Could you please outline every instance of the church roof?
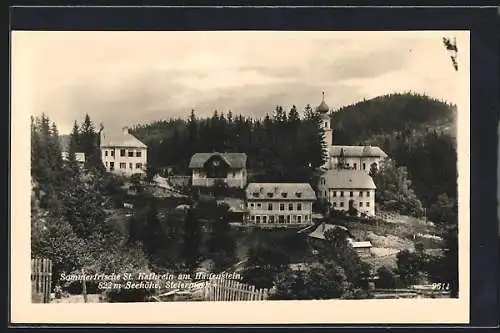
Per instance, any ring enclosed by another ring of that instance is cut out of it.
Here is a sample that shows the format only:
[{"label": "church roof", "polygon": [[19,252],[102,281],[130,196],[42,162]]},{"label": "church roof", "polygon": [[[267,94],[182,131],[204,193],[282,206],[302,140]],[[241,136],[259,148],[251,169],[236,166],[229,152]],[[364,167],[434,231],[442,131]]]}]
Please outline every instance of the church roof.
[{"label": "church roof", "polygon": [[117,147],[144,148],[148,147],[142,142],[134,136],[128,132],[128,129],[124,129],[123,131],[109,132],[101,131],[101,140],[100,147]]},{"label": "church roof", "polygon": [[336,157],[340,156],[342,149],[345,157],[380,157],[384,158],[388,156],[380,147],[376,146],[354,146],[338,145],[334,145],[330,147],[330,156]]},{"label": "church roof", "polygon": [[325,180],[325,184],[326,188],[331,189],[376,189],[376,187],[371,176],[367,172],[362,170],[342,169],[333,169],[325,172],[321,177]]},{"label": "church roof", "polygon": [[189,168],[203,168],[204,164],[213,156],[218,156],[224,160],[228,165],[229,167],[234,168],[245,168],[247,161],[247,155],[244,153],[221,153],[216,152],[212,153],[196,153],[192,156],[189,164]]},{"label": "church roof", "polygon": [[251,183],[247,186],[246,193],[247,199],[283,200],[316,200],[316,195],[310,184],[306,183]]},{"label": "church roof", "polygon": [[325,103],[324,98],[324,91],[323,93],[323,98],[321,103],[316,109],[317,112],[322,113],[327,113],[329,110],[329,106]]}]

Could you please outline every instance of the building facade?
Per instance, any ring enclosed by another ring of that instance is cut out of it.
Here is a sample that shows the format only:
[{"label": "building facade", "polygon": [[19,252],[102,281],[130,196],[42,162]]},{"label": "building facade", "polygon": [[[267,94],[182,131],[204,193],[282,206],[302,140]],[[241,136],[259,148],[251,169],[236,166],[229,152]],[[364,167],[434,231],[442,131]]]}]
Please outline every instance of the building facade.
[{"label": "building facade", "polygon": [[246,189],[246,198],[247,212],[246,223],[262,227],[267,227],[301,225],[305,225],[312,224],[312,204],[316,200],[316,196],[310,184],[304,183],[250,183]]},{"label": "building facade", "polygon": [[100,146],[102,163],[105,165],[106,171],[128,176],[135,174],[145,174],[147,165],[147,146],[142,142],[131,134],[126,126],[121,133],[108,133],[101,131],[101,139]]},{"label": "building facade", "polygon": [[247,155],[244,153],[197,153],[192,156],[189,165],[192,175],[192,186],[199,187],[210,187],[221,184],[231,188],[244,188],[247,183],[247,170],[246,166],[247,162]]},{"label": "building facade", "polygon": [[318,187],[318,198],[325,200],[330,204],[332,209],[349,212],[350,207],[354,207],[361,215],[371,216],[375,216],[375,193],[376,187],[371,176],[366,172],[362,170],[342,169],[332,169],[324,172],[320,177]]}]

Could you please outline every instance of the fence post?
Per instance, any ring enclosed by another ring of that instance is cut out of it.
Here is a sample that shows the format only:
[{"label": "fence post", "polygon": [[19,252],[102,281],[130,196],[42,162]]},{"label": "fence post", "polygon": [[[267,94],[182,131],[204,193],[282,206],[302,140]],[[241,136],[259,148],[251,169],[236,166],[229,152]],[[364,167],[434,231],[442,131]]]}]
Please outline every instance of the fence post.
[{"label": "fence post", "polygon": [[49,303],[51,299],[51,289],[52,267],[52,262],[50,259],[42,258],[31,258],[31,283],[32,297],[32,302],[38,302]]}]

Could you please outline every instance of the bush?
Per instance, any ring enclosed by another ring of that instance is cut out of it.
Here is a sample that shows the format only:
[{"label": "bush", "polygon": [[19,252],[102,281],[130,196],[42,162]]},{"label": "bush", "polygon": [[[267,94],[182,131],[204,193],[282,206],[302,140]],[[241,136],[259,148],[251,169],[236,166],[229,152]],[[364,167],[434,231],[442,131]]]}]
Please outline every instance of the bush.
[{"label": "bush", "polygon": [[376,283],[376,287],[378,288],[385,289],[392,289],[396,288],[396,277],[393,271],[388,268],[389,267],[383,266],[377,270],[378,279]]}]

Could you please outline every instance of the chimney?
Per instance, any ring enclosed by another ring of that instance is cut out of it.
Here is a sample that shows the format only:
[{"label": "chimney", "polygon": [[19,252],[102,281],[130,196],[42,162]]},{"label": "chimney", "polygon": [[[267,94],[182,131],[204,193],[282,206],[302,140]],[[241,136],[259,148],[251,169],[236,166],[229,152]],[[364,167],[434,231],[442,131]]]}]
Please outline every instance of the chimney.
[{"label": "chimney", "polygon": [[124,128],[123,126],[123,133],[128,134],[129,132],[129,128],[125,126]]}]

